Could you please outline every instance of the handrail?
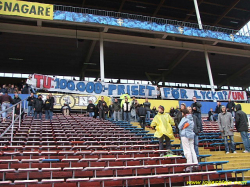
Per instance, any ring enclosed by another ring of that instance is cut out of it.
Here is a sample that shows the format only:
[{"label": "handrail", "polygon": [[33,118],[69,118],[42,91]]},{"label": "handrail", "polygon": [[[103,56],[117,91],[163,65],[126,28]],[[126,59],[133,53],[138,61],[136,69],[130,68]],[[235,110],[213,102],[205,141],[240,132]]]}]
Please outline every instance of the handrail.
[{"label": "handrail", "polygon": [[[182,26],[199,29],[199,27],[198,23],[194,23],[182,21],[168,19],[152,17],[148,16],[139,15],[126,13],[111,11],[102,10],[85,8],[69,6],[59,5],[54,5],[54,10],[73,12],[80,13],[88,14],[92,14],[102,16],[109,16],[119,18],[127,19],[140,20],[138,21],[154,22],[158,24],[169,24],[178,26]],[[208,30],[212,31],[221,32],[229,34],[236,34],[242,36],[248,36],[238,30],[220,27],[207,25],[203,25],[203,30]]]},{"label": "handrail", "polygon": [[[26,102],[28,98],[24,99],[8,108],[0,112],[0,115],[5,112],[10,111],[8,110],[12,109],[12,121],[11,123],[0,136],[0,138],[4,136],[9,130],[11,128],[12,128],[11,133],[11,144],[12,146],[13,136],[14,125],[17,120],[19,121],[19,127],[20,129],[21,121],[21,117],[22,115],[25,111],[25,106],[26,106],[24,103],[24,109],[22,112],[22,104],[25,100]],[[19,109],[20,108],[19,114],[15,119],[15,108],[18,104],[19,105],[20,105]]]}]

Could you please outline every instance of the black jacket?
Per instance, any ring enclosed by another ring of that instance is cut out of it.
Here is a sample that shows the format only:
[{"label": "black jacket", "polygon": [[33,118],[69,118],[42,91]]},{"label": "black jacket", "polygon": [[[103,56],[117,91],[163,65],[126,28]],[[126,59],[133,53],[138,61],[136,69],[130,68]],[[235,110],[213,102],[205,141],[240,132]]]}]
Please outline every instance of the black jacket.
[{"label": "black jacket", "polygon": [[95,105],[92,103],[88,105],[87,108],[87,112],[95,112]]},{"label": "black jacket", "polygon": [[193,110],[193,113],[201,113],[201,109],[202,105],[200,102],[196,102],[191,104],[191,108],[193,109],[193,107],[196,107],[196,110]]},{"label": "black jacket", "polygon": [[175,117],[176,111],[175,109],[171,109],[170,111],[170,115],[171,117]]},{"label": "black jacket", "polygon": [[237,105],[236,106],[236,113],[235,122],[236,128],[238,132],[247,131],[248,131],[248,121],[246,113],[241,110],[241,105],[239,104]]},{"label": "black jacket", "polygon": [[16,98],[14,95],[13,101],[13,105],[21,101],[21,98],[19,97]]},{"label": "black jacket", "polygon": [[33,103],[36,98],[33,96],[34,97],[29,96],[27,100],[28,102],[28,106],[33,106]]},{"label": "black jacket", "polygon": [[227,109],[228,107],[228,112],[230,112],[234,111],[235,107],[235,105],[234,101],[230,101],[230,103],[229,101],[226,107]]},{"label": "black jacket", "polygon": [[[107,107],[108,109],[106,102],[101,100],[100,99],[97,106],[100,112],[100,110],[108,110]],[[105,105],[102,104],[105,103]]]},{"label": "black jacket", "polygon": [[34,108],[36,112],[42,112],[43,104],[43,100],[41,99],[36,98],[34,101],[33,105],[33,109]]},{"label": "black jacket", "polygon": [[201,130],[201,125],[200,120],[196,117],[198,116],[192,115],[194,123],[194,127],[193,131],[197,136]]},{"label": "black jacket", "polygon": [[215,109],[214,113],[218,113],[217,114],[221,113],[221,110],[222,106],[220,104],[219,106],[217,105]]},{"label": "black jacket", "polygon": [[147,111],[146,110],[145,108],[141,106],[141,108],[140,106],[138,110],[138,114],[139,118],[141,116],[146,116]]},{"label": "black jacket", "polygon": [[182,112],[178,110],[177,109],[177,113],[175,119],[174,120],[176,129],[175,133],[176,131],[176,134],[179,134],[179,130],[178,126],[182,118]]},{"label": "black jacket", "polygon": [[44,109],[47,110],[52,110],[53,108],[53,104],[51,100],[52,99],[46,99],[45,103],[44,104]]},{"label": "black jacket", "polygon": [[26,86],[22,89],[21,93],[24,94],[29,94],[29,92],[28,85],[24,85]]}]

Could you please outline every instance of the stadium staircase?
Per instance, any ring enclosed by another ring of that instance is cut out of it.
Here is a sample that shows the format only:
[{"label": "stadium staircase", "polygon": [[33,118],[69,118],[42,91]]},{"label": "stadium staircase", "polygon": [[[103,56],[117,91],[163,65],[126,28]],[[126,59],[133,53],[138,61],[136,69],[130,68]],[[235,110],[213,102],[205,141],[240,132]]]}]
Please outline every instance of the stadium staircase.
[{"label": "stadium staircase", "polygon": [[[76,114],[69,116],[63,116],[55,113],[52,122],[46,121],[35,120],[30,117],[25,117],[19,128],[17,123],[14,127],[14,140],[10,142],[10,128],[4,136],[0,138],[0,186],[7,186],[68,186],[142,186],[146,185],[150,186],[179,186],[185,184],[186,181],[214,180],[231,178],[231,173],[221,174],[214,170],[213,163],[201,164],[195,171],[187,172],[184,169],[191,165],[186,164],[186,160],[182,156],[164,157],[159,157],[159,154],[166,152],[162,150],[158,150],[158,145],[150,134],[150,133],[125,122],[120,122],[102,121]],[[6,128],[10,126],[10,121],[0,124],[0,133],[4,132]],[[176,154],[180,153],[177,148]],[[176,148],[177,147],[173,147],[173,152]]]}]

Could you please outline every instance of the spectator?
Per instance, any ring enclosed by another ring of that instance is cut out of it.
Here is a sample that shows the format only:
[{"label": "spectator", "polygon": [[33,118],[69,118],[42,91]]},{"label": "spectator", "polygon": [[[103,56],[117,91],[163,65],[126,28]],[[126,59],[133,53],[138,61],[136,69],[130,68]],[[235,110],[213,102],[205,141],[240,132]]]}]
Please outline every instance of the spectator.
[{"label": "spectator", "polygon": [[242,105],[238,104],[237,103],[236,108],[235,125],[238,132],[240,132],[241,136],[245,149],[243,152],[243,153],[247,153],[250,152],[250,141],[248,135],[248,119],[246,113],[241,110],[241,106]]},{"label": "spectator", "polygon": [[104,98],[105,97],[101,96],[101,100],[99,100],[98,104],[99,114],[99,118],[105,120],[105,117],[108,109],[107,104],[104,100]]},{"label": "spectator", "polygon": [[10,85],[12,86],[8,89],[8,93],[13,94],[14,94],[15,90],[16,92],[14,85]]},{"label": "spectator", "polygon": [[177,112],[175,119],[175,125],[176,129],[175,127],[175,133],[178,134],[179,134],[179,130],[178,126],[183,116],[181,111],[180,110],[186,109],[186,104],[185,103],[181,103],[181,107],[179,111],[178,109]]},{"label": "spectator", "polygon": [[[10,104],[14,102],[13,101],[11,97],[12,96],[9,96],[7,91],[5,91],[3,95],[0,97],[0,101],[2,110],[3,111],[10,107]],[[6,120],[7,115],[7,111],[6,111],[2,113],[3,122],[7,121]]]},{"label": "spectator", "polygon": [[[196,164],[198,163],[197,156],[194,149],[194,137],[195,133],[193,132],[194,126],[193,118],[192,116],[187,109],[183,109],[182,112],[183,117],[178,126],[180,133],[184,154],[187,160],[187,163],[192,163]],[[186,170],[187,171],[191,171],[191,167],[187,167]],[[197,110],[197,105],[195,106],[191,106],[196,108],[194,109]],[[195,115],[194,113],[193,115]]]},{"label": "spectator", "polygon": [[30,116],[30,113],[32,117],[34,113],[33,107],[33,103],[36,98],[35,98],[33,93],[31,93],[27,100],[28,102],[28,116]]},{"label": "spectator", "polygon": [[151,109],[150,108],[151,104],[152,103],[148,102],[148,98],[146,98],[144,103],[143,104],[143,105],[147,112],[146,119],[147,120],[149,121],[150,119],[150,113]]},{"label": "spectator", "polygon": [[154,118],[158,111],[157,110],[155,106],[154,106],[152,110],[151,111],[153,119]]},{"label": "spectator", "polygon": [[141,129],[142,127],[145,131],[145,124],[146,126],[145,122],[146,112],[147,112],[145,108],[144,109],[143,105],[140,105],[139,109],[138,110],[138,115],[140,118],[140,123]]},{"label": "spectator", "polygon": [[211,121],[215,121],[214,116],[215,113],[214,112],[212,108],[210,108],[210,111],[208,113],[208,119],[206,120]]},{"label": "spectator", "polygon": [[53,110],[53,105],[52,100],[51,100],[49,95],[47,95],[46,98],[44,105],[45,115],[45,120],[52,120],[51,110]]},{"label": "spectator", "polygon": [[71,115],[70,114],[71,109],[67,102],[65,102],[61,109],[62,114],[65,116]]},{"label": "spectator", "polygon": [[13,100],[13,105],[14,105],[20,102],[21,100],[21,99],[18,94],[15,94]]},{"label": "spectator", "polygon": [[131,109],[131,105],[127,98],[126,98],[122,108],[123,108],[124,116],[124,121],[127,121],[129,124],[130,122]]},{"label": "spectator", "polygon": [[226,107],[228,112],[230,112],[232,115],[232,117],[235,117],[235,105],[234,101],[231,101],[231,99],[229,99]]},{"label": "spectator", "polygon": [[194,136],[194,149],[197,156],[199,155],[198,143],[199,143],[198,137],[200,132],[201,132],[201,126],[200,122],[197,117],[198,116],[193,115],[192,113],[192,109],[191,107],[187,107],[188,110],[191,115],[192,115],[194,124],[193,132],[195,133]]},{"label": "spectator", "polygon": [[[20,104],[18,104],[15,108],[15,117],[19,115],[20,115]],[[21,119],[23,119],[24,113],[24,111],[22,107],[21,109]]]},{"label": "spectator", "polygon": [[23,94],[29,94],[29,88],[27,84],[24,84],[21,92]]},{"label": "spectator", "polygon": [[37,115],[39,115],[39,119],[43,120],[42,119],[42,114],[43,104],[42,95],[40,94],[39,93],[38,98],[35,99],[33,103],[34,114],[34,118],[37,119]]},{"label": "spectator", "polygon": [[201,131],[203,131],[202,126],[201,112],[201,108],[202,106],[200,102],[197,102],[197,99],[194,95],[193,100],[194,103],[191,104],[191,107],[194,115],[197,116],[197,117],[200,121],[201,127]]},{"label": "spectator", "polygon": [[2,90],[1,88],[0,93],[4,93],[8,92],[8,88],[7,90],[6,85],[5,83],[2,87]]},{"label": "spectator", "polygon": [[94,117],[95,113],[95,106],[92,102],[92,100],[89,100],[89,103],[87,107],[87,110],[89,117]]},{"label": "spectator", "polygon": [[108,116],[111,120],[113,117],[113,103],[111,103],[108,108]]},{"label": "spectator", "polygon": [[49,93],[49,96],[52,104],[51,107],[52,107],[50,111],[50,115],[52,119],[54,107],[55,103],[55,99],[52,94],[53,93]]},{"label": "spectator", "polygon": [[227,137],[229,136],[230,142],[230,144],[231,148],[230,148],[233,153],[236,153],[235,148],[234,137],[234,133],[233,131],[234,125],[231,113],[227,112],[225,106],[222,106],[221,109],[222,111],[223,112],[218,115],[218,124],[221,132],[224,139],[225,149],[227,155],[229,153],[229,149]]},{"label": "spectator", "polygon": [[[174,137],[172,127],[171,125],[174,125],[174,121],[169,114],[165,113],[164,112],[164,107],[160,105],[158,108],[158,113],[153,120],[151,124],[151,127],[155,129],[156,131],[154,135],[156,137],[159,139],[159,150],[163,150],[164,149],[164,145],[163,144],[165,138],[166,144],[166,149],[168,150],[167,152],[171,154],[171,144],[170,139],[174,139]],[[164,154],[160,154],[160,156],[164,156]]]},{"label": "spectator", "polygon": [[26,85],[27,84],[29,88],[32,93],[36,93],[36,91],[32,86],[32,82],[31,78],[32,80],[32,75],[29,75],[29,77],[26,81]]},{"label": "spectator", "polygon": [[121,106],[119,102],[118,103],[118,99],[115,99],[113,105],[114,117],[114,121],[118,121],[116,120],[121,121]]},{"label": "spectator", "polygon": [[134,96],[131,103],[132,104],[131,108],[132,106],[131,111],[131,116],[134,117],[135,121],[138,121],[138,116],[136,110],[137,112],[137,108],[140,106],[138,106],[139,104]]},{"label": "spectator", "polygon": [[170,113],[169,111],[171,117],[175,117],[176,111],[174,108],[175,107],[171,107],[170,109]]},{"label": "spectator", "polygon": [[215,111],[213,116],[216,122],[217,120],[218,122],[218,116],[221,112],[221,107],[222,107],[220,102],[217,102],[217,107],[216,105]]},{"label": "spectator", "polygon": [[161,99],[161,93],[159,85],[157,88],[157,99]]}]

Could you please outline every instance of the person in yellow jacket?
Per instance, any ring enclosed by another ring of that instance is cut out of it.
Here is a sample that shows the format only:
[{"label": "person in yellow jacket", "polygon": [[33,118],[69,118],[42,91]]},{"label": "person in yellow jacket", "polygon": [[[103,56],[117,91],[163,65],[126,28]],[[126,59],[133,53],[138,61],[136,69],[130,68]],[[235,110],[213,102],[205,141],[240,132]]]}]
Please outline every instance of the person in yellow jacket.
[{"label": "person in yellow jacket", "polygon": [[[170,152],[171,148],[171,144],[170,139],[174,139],[174,137],[173,130],[171,125],[175,125],[174,121],[170,115],[166,113],[164,113],[164,107],[160,105],[158,108],[158,113],[154,118],[151,124],[152,129],[153,128],[155,128],[156,131],[154,135],[155,137],[159,138],[159,150],[163,150],[164,148],[163,142],[165,138],[166,144],[166,149]],[[163,156],[163,154],[162,154],[159,156]]]}]

